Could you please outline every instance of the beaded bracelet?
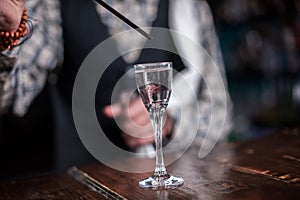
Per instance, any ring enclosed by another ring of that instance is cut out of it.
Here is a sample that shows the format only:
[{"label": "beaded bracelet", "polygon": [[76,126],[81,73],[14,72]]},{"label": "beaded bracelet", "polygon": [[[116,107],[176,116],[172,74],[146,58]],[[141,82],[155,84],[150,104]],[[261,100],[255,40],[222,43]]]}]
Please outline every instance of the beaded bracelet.
[{"label": "beaded bracelet", "polygon": [[26,7],[23,12],[23,13],[20,24],[18,28],[15,32],[4,31],[0,31],[0,47],[3,47],[10,50],[17,46],[20,39],[21,38],[26,36],[28,32],[28,29],[26,25],[27,17],[27,12]]}]

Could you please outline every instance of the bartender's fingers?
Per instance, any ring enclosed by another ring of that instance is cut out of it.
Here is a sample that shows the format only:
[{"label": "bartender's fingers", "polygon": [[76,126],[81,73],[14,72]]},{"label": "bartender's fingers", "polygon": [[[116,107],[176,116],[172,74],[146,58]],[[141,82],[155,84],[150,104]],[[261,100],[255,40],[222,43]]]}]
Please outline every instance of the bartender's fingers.
[{"label": "bartender's fingers", "polygon": [[121,125],[121,129],[128,134],[134,137],[146,137],[151,136],[153,135],[152,126],[149,120],[148,123],[143,125],[138,124],[129,119],[130,120],[123,121],[123,123]]},{"label": "bartender's fingers", "polygon": [[143,114],[147,113],[145,114],[149,115],[148,112],[145,107],[144,103],[143,103],[141,98],[139,97],[140,98],[136,98],[133,102],[132,100],[129,106],[130,115],[133,116]]},{"label": "bartender's fingers", "polygon": [[135,137],[131,135],[126,133],[122,133],[122,136],[124,140],[128,147],[134,149],[132,148],[136,148],[137,146],[153,143],[154,141],[153,133],[151,132],[149,132],[149,136],[147,137]]},{"label": "bartender's fingers", "polygon": [[127,110],[126,115],[127,119],[131,120],[134,124],[135,123],[140,126],[145,126],[149,124],[150,124],[150,119],[149,114],[146,109],[141,99],[139,98],[138,98],[130,104]]},{"label": "bartender's fingers", "polygon": [[127,121],[123,121],[122,128],[122,135],[125,142],[130,148],[134,148],[140,145],[144,144],[151,143],[154,141],[153,136],[153,130],[149,120],[147,125],[140,125],[130,119],[125,120]]},{"label": "bartender's fingers", "polygon": [[121,105],[119,104],[114,104],[106,106],[103,109],[103,111],[104,115],[110,118],[114,118],[119,116],[121,115],[123,110]]},{"label": "bartender's fingers", "polygon": [[150,117],[148,113],[149,112],[141,112],[137,114],[133,115],[129,109],[129,115],[128,120],[130,120],[130,121],[138,126],[146,126],[150,124]]},{"label": "bartender's fingers", "polygon": [[[154,139],[153,132],[152,134],[151,132],[152,136],[140,138],[141,137],[134,137],[128,134],[124,133],[122,134],[124,135],[122,135],[125,142],[128,146],[128,147],[133,148],[135,148],[139,146],[147,144],[151,144],[154,143]],[[166,130],[165,132],[164,130],[162,135],[163,139],[167,134]]]},{"label": "bartender's fingers", "polygon": [[166,134],[166,135],[170,135],[173,131],[174,122],[170,116],[168,115],[166,115],[166,118],[163,125],[163,135]]},{"label": "bartender's fingers", "polygon": [[131,106],[125,109],[119,104],[113,104],[104,107],[103,110],[104,115],[110,118],[115,118],[122,115],[122,119],[126,121],[126,123],[131,122],[129,123],[133,123],[139,126],[144,126],[150,123],[150,118],[148,113],[144,107],[142,106],[144,105],[140,105],[140,107],[136,106],[132,107]]},{"label": "bartender's fingers", "polygon": [[[141,129],[134,128],[136,129],[127,130],[126,132],[122,132],[122,136],[125,142],[129,148],[135,148],[142,145],[155,143],[154,142],[154,139],[153,132],[152,128],[139,128]],[[167,134],[168,135],[170,134],[167,129],[168,129],[165,125],[162,130],[162,138],[165,138]]]}]

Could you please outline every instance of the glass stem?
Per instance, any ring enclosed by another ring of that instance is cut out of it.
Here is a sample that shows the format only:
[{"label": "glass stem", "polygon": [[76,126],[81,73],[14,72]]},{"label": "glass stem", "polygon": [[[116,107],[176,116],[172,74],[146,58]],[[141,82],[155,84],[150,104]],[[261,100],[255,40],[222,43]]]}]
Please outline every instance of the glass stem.
[{"label": "glass stem", "polygon": [[153,128],[155,141],[156,151],[156,165],[155,169],[154,176],[163,176],[167,174],[167,172],[164,163],[162,145],[162,128],[163,116],[165,112],[165,108],[160,108],[162,107],[158,106],[151,109],[150,110],[150,116]]}]

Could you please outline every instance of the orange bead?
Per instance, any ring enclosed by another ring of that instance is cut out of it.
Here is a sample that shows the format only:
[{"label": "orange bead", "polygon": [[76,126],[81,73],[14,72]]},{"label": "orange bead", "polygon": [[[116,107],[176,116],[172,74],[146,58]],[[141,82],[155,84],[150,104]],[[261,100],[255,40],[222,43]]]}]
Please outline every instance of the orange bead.
[{"label": "orange bead", "polygon": [[21,37],[23,37],[27,35],[28,34],[28,30],[26,25],[27,17],[27,11],[25,7],[21,20],[21,21],[17,30],[17,31],[14,32],[0,31],[0,46],[4,47],[5,48],[11,49],[18,45],[19,39]]},{"label": "orange bead", "polygon": [[28,30],[28,29],[26,28],[23,33],[25,37],[26,34],[27,36]]}]

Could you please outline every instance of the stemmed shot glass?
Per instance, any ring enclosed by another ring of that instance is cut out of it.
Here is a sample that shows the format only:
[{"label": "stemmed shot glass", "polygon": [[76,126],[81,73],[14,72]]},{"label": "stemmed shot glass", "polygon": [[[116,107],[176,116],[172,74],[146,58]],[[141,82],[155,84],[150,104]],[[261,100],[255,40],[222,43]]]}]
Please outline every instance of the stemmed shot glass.
[{"label": "stemmed shot glass", "polygon": [[134,65],[135,71],[135,75],[137,86],[139,93],[148,112],[150,116],[153,128],[155,141],[156,164],[154,174],[148,178],[144,179],[139,182],[139,186],[143,188],[155,189],[164,188],[175,188],[180,186],[185,182],[182,178],[173,176],[167,173],[164,163],[162,145],[162,133],[163,119],[169,99],[171,95],[172,75],[172,62],[160,62],[158,63],[154,63],[138,64]]}]

